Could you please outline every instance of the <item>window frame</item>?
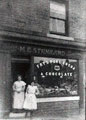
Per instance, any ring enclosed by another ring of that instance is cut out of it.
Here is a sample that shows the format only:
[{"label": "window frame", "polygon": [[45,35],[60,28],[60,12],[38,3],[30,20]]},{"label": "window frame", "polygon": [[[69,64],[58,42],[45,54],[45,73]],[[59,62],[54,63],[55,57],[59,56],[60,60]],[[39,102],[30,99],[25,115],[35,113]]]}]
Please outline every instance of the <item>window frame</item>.
[{"label": "window frame", "polygon": [[59,32],[50,31],[50,20],[49,23],[49,33],[52,34],[59,35],[68,36],[69,34],[68,30],[69,32],[69,27],[68,16],[68,12],[69,14],[68,9],[69,9],[68,0],[50,0],[51,3],[53,1],[65,4],[65,10],[66,14],[65,12],[66,18],[65,19],[57,18],[59,17],[54,17],[50,15],[50,19],[51,18],[58,20],[64,21],[65,28],[63,29],[65,29],[65,33]]}]

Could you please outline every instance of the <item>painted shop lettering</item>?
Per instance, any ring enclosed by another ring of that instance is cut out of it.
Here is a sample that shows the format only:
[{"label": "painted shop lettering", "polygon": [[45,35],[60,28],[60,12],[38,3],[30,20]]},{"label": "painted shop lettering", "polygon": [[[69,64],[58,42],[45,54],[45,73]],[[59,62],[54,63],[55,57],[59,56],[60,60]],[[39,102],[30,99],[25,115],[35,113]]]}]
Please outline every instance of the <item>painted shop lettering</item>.
[{"label": "painted shop lettering", "polygon": [[31,47],[24,47],[20,46],[20,52],[21,52],[31,53],[32,49],[31,51]]},{"label": "painted shop lettering", "polygon": [[56,49],[52,49],[48,48],[50,49],[46,48],[43,48],[31,46],[27,46],[19,45],[21,46],[15,45],[8,45],[7,47],[7,44],[4,48],[11,51],[13,54],[13,52],[17,53],[15,52],[20,53],[27,54],[40,55],[46,55],[59,56],[65,56],[66,54],[67,53],[63,50],[58,50],[60,49],[54,50]]},{"label": "painted shop lettering", "polygon": [[41,74],[41,75],[52,76],[61,76],[70,77],[74,74],[71,72],[70,73],[68,72],[69,73],[64,72],[66,73],[58,72],[45,72],[45,75],[42,71]]},{"label": "painted shop lettering", "polygon": [[27,46],[19,46],[19,50],[18,48],[19,52],[28,53],[30,53],[42,55],[55,55],[58,56],[56,55],[64,56],[65,55],[65,51],[59,50],[48,49],[38,48]]}]

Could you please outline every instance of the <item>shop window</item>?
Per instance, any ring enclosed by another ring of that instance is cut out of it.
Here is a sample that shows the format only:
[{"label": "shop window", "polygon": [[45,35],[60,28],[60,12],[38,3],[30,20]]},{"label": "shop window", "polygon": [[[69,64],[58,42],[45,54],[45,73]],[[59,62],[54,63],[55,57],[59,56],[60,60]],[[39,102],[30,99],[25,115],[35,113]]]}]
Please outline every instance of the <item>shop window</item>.
[{"label": "shop window", "polygon": [[59,96],[57,97],[70,96],[77,96],[78,94],[78,62],[77,60],[69,59],[61,59],[55,58],[39,57],[34,57],[34,74],[37,79],[36,80],[36,85],[37,85],[39,89],[39,93],[38,97],[54,97]]},{"label": "shop window", "polygon": [[54,1],[56,0],[51,0],[50,3],[50,33],[52,34],[56,34],[67,35],[67,30],[68,32],[67,27],[68,29],[67,16],[67,4],[66,0],[60,0]]}]

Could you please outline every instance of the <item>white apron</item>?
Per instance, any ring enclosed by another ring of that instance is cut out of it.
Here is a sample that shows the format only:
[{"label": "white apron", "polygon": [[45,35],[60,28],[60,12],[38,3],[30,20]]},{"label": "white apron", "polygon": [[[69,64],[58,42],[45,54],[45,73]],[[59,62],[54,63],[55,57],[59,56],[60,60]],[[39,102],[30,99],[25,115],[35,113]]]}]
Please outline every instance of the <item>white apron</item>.
[{"label": "white apron", "polygon": [[28,85],[25,99],[23,108],[27,110],[36,110],[37,108],[37,101],[35,93],[36,93],[37,87],[38,86],[32,86]]},{"label": "white apron", "polygon": [[22,87],[26,85],[26,83],[22,81],[16,81],[14,84],[14,85],[16,89],[14,92],[13,97],[13,108],[16,109],[22,109],[23,108],[24,100],[24,91],[22,91]]}]

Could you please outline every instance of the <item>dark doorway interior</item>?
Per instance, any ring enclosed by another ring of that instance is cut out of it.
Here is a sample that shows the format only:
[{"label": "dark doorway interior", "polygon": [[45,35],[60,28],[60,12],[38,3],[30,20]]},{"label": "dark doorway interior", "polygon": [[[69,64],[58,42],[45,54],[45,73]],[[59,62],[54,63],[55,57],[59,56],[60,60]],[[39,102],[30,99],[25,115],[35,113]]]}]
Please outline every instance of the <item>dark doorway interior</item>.
[{"label": "dark doorway interior", "polygon": [[12,68],[11,66],[12,70],[11,69],[12,73],[12,76],[13,82],[17,80],[17,76],[20,75],[22,76],[22,80],[25,81],[27,85],[30,84],[31,80],[30,70],[31,68],[30,60],[28,58],[27,61],[22,60],[24,61],[20,60],[16,60],[12,61],[12,66],[11,64]]}]

